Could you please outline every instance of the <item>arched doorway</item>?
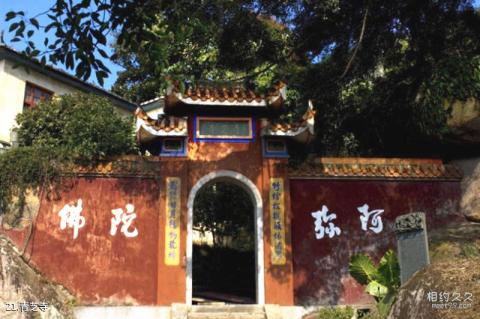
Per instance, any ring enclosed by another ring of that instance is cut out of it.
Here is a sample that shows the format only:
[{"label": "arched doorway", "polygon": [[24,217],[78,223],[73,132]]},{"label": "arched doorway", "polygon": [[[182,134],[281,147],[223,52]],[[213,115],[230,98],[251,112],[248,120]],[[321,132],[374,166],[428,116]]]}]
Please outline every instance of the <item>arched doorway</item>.
[{"label": "arched doorway", "polygon": [[200,194],[205,187],[206,191],[214,185],[226,184],[241,188],[250,199],[253,209],[254,250],[255,264],[253,265],[255,274],[255,298],[257,304],[264,304],[264,271],[263,248],[263,207],[260,193],[254,184],[248,178],[241,174],[233,171],[221,170],[209,174],[201,178],[194,186],[190,192],[187,205],[188,209],[187,236],[187,287],[186,296],[187,304],[191,305],[193,297],[193,265],[194,261],[193,246],[195,198]]}]

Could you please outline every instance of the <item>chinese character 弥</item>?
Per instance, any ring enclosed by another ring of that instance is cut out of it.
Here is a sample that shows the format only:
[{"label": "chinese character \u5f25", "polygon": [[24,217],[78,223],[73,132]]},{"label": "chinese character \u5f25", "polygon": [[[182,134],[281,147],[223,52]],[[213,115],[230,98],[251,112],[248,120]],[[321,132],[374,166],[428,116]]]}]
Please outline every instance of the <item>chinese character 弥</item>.
[{"label": "chinese character \u5f25", "polygon": [[[337,217],[335,213],[332,213],[328,215],[329,211],[327,206],[323,205],[321,210],[311,213],[315,220],[315,231],[316,239],[321,239],[327,234],[331,238],[337,235],[337,236],[341,234],[341,231],[339,227],[335,226],[332,222]],[[328,223],[326,227],[325,225]]]},{"label": "chinese character \u5f25", "polygon": [[113,215],[115,216],[111,218],[111,228],[110,233],[112,236],[116,235],[117,229],[122,222],[123,224],[120,230],[126,237],[137,237],[138,233],[137,227],[132,231],[128,231],[133,221],[136,217],[136,213],[133,211],[135,210],[134,205],[130,204],[126,204],[126,213],[120,208],[111,210]]},{"label": "chinese character \u5f25", "polygon": [[83,210],[82,203],[82,199],[78,199],[77,205],[70,205],[68,204],[63,207],[58,214],[61,218],[60,225],[60,229],[62,230],[68,227],[73,229],[73,239],[77,239],[79,229],[85,226],[85,217],[81,216],[82,208]]},{"label": "chinese character \u5f25", "polygon": [[373,226],[368,227],[369,229],[375,233],[380,233],[383,229],[383,223],[380,215],[385,211],[382,209],[377,209],[370,211],[369,210],[369,205],[365,204],[364,205],[357,208],[357,210],[363,215],[361,216],[360,217],[362,230],[367,231],[367,227],[370,217],[372,217],[371,220],[371,225]]}]

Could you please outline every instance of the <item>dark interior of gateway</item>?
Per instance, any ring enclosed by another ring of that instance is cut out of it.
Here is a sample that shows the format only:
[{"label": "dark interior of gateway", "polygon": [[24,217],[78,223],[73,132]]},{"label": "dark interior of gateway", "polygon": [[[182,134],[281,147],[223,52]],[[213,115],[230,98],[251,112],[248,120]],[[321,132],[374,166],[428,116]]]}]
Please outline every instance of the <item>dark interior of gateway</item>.
[{"label": "dark interior of gateway", "polygon": [[223,181],[213,181],[202,188],[195,198],[193,216],[193,228],[194,232],[193,245],[193,304],[200,304],[217,303],[248,304],[255,303],[256,299],[255,282],[255,243],[254,220],[254,206],[248,193],[241,187],[232,183]]}]

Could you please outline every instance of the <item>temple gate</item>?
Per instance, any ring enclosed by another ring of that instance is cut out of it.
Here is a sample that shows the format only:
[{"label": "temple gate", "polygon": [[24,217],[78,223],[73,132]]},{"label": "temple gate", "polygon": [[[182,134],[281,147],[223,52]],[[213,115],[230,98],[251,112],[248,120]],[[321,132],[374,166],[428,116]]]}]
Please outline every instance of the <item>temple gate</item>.
[{"label": "temple gate", "polygon": [[80,170],[75,178],[64,177],[61,190],[55,194],[42,192],[40,208],[35,220],[31,221],[31,236],[28,230],[2,230],[20,247],[26,244],[27,258],[46,276],[62,284],[86,304],[107,304],[170,305],[174,303],[192,304],[193,231],[194,201],[198,192],[209,183],[226,181],[241,187],[251,199],[254,209],[255,275],[256,303],[287,306],[310,304],[363,304],[372,301],[347,274],[348,260],[353,253],[366,252],[374,256],[381,256],[387,248],[394,248],[392,222],[396,216],[412,211],[425,211],[430,228],[459,220],[457,202],[460,192],[460,172],[438,160],[333,158],[311,159],[297,167],[288,166],[288,149],[294,144],[308,144],[314,136],[314,111],[310,103],[300,123],[286,123],[279,120],[285,96],[285,85],[280,83],[264,95],[237,87],[170,87],[166,96],[142,104],[135,114],[137,138],[142,149],[149,157],[128,157],[100,165],[94,169]]}]

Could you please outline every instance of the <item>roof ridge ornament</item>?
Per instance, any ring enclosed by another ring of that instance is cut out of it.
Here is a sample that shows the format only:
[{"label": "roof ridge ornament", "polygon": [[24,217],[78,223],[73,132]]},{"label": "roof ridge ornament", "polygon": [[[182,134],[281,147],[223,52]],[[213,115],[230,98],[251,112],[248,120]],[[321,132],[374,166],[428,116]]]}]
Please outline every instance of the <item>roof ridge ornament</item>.
[{"label": "roof ridge ornament", "polygon": [[262,133],[263,136],[282,137],[289,137],[301,143],[310,143],[314,139],[315,131],[314,127],[315,125],[315,116],[316,112],[313,105],[312,101],[308,99],[308,104],[307,109],[300,121],[292,123],[282,122],[277,119],[270,120],[264,122]]},{"label": "roof ridge ornament", "polygon": [[138,142],[141,142],[154,136],[162,136],[166,137],[173,136],[185,137],[188,136],[188,127],[186,119],[182,117],[171,116],[167,115],[163,115],[157,120],[150,118],[146,112],[141,108],[139,106],[135,112],[135,130]]},{"label": "roof ridge ornament", "polygon": [[212,83],[185,84],[185,87],[181,86],[179,81],[175,81],[166,89],[165,104],[165,112],[180,113],[179,109],[200,111],[199,107],[221,109],[225,106],[229,110],[235,109],[244,111],[248,108],[266,111],[273,111],[277,112],[281,110],[286,99],[286,82],[280,81],[275,84],[268,90],[268,94],[263,94],[250,88],[244,86],[240,86],[238,83],[229,85]]}]

